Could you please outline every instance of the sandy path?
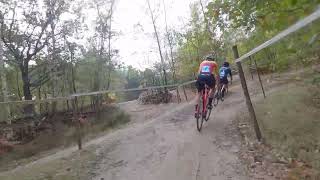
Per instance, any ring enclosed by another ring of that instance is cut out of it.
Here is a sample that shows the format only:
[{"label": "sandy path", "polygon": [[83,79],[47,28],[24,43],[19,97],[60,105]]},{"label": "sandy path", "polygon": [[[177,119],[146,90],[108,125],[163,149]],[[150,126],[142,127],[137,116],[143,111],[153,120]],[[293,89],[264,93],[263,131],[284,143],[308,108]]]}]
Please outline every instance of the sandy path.
[{"label": "sandy path", "polygon": [[243,100],[239,84],[230,89],[230,93],[225,102],[221,104],[213,111],[213,115],[209,121],[205,124],[201,133],[196,131],[195,121],[192,115],[194,106],[192,102],[179,105],[163,113],[157,118],[140,125],[139,128],[134,128],[116,137],[104,141],[97,151],[100,160],[95,168],[93,179],[101,180],[101,179],[124,180],[124,179],[137,180],[169,179],[176,180],[196,179],[201,180],[209,179],[213,180],[234,179],[238,180],[249,179],[246,175],[244,167],[238,158],[237,154],[240,150],[241,142],[239,133],[232,122],[235,118],[237,111],[243,104]]}]

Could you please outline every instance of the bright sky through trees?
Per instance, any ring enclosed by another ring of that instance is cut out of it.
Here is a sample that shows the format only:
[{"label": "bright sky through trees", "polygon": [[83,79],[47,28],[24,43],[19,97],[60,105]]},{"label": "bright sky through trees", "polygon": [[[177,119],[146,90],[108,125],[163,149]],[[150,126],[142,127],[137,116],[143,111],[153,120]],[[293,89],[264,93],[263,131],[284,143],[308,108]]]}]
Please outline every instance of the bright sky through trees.
[{"label": "bright sky through trees", "polygon": [[[141,69],[152,66],[154,62],[159,61],[156,42],[153,36],[153,29],[151,21],[148,15],[146,2],[142,0],[120,0],[117,2],[113,22],[114,20],[114,30],[120,32],[120,36],[116,37],[115,47],[120,50],[119,54],[121,59],[125,64],[134,66],[135,67]],[[165,0],[167,12],[168,26],[177,29],[183,29],[184,25],[186,25],[190,16],[190,3],[195,2],[195,0]],[[152,0],[150,2],[156,11],[157,17],[157,25],[161,32],[164,32],[165,27],[162,0]]]}]

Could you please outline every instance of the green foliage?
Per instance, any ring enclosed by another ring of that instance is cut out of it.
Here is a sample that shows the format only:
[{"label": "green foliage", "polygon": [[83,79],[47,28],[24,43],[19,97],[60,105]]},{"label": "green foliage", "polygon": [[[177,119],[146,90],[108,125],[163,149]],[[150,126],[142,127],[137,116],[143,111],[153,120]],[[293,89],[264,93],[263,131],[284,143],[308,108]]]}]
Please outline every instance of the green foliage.
[{"label": "green foliage", "polygon": [[[179,59],[180,73],[183,76],[196,72],[198,66],[202,56],[214,51],[224,59],[232,62],[233,56],[230,48],[237,43],[240,54],[246,53],[271,38],[297,21],[313,12],[319,4],[320,0],[284,0],[280,1],[276,0],[232,0],[228,1],[222,0],[213,0],[207,3],[204,14],[200,13],[200,7],[197,3],[192,6],[191,18],[187,31],[180,40],[178,52]],[[319,21],[300,31],[295,33],[279,43],[255,55],[259,65],[266,66],[272,71],[279,71],[284,70],[293,66],[303,66],[312,63],[319,63],[319,38],[318,33],[320,29]],[[214,31],[215,35],[211,42],[205,20],[209,19],[210,29]]]}]

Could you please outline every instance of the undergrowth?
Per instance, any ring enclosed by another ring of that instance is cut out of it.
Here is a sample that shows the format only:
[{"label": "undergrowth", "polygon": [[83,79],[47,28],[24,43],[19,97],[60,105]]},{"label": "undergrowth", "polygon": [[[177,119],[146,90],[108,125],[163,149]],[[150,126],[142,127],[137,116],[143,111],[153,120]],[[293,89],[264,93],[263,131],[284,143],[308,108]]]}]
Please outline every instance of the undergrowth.
[{"label": "undergrowth", "polygon": [[[320,74],[314,72],[311,74],[302,75],[299,81],[291,82],[282,86],[278,91],[268,94],[266,99],[255,102],[255,107],[258,119],[261,124],[263,134],[267,144],[269,144],[279,153],[288,159],[293,159],[307,163],[309,165],[318,172],[320,172],[320,111],[319,112],[320,102],[319,94],[320,94],[319,84]],[[303,179],[303,176],[298,178]]]},{"label": "undergrowth", "polygon": [[[57,148],[62,148],[69,147],[73,145],[76,145],[77,139],[76,127],[68,125],[64,123],[64,117],[57,117],[54,120],[54,130],[48,130],[40,132],[35,139],[25,144],[15,145],[13,150],[7,153],[0,156],[0,171],[8,170],[18,165],[26,163],[32,161],[40,156],[45,156],[46,152],[53,150]],[[84,142],[104,134],[109,130],[116,128],[130,121],[130,117],[119,109],[114,107],[109,107],[104,109],[98,114],[88,115],[82,129],[82,134]]]}]

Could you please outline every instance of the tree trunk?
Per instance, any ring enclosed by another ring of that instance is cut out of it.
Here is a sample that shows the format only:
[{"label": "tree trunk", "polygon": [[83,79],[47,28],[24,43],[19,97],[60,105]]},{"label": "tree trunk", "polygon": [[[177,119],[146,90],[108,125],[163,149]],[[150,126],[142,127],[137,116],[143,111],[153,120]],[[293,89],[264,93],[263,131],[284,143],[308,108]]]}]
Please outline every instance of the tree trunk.
[{"label": "tree trunk", "polygon": [[[49,109],[49,103],[47,102],[46,101],[44,109],[45,113],[48,113]],[[47,99],[48,97],[47,93],[47,89],[45,89],[43,90],[44,94],[44,99]]]},{"label": "tree trunk", "polygon": [[[22,79],[23,85],[23,93],[26,101],[27,100],[32,100],[32,96],[30,88],[29,71],[28,67],[28,63],[25,64],[27,65],[20,67]],[[30,104],[28,104],[24,106],[24,112],[27,118],[33,116],[34,110],[34,105]]]},{"label": "tree trunk", "polygon": [[107,85],[107,90],[109,90],[111,82],[111,67],[108,72],[108,76]]},{"label": "tree trunk", "polygon": [[[3,58],[3,53],[4,53],[3,49],[3,45],[1,39],[0,42],[0,71],[2,90],[3,97],[3,101],[6,102],[9,100],[8,97],[7,81],[6,80],[5,66]],[[10,106],[8,105],[4,105],[4,117],[7,121],[8,124],[11,124],[11,121],[9,117],[10,111]]]},{"label": "tree trunk", "polygon": [[157,42],[160,58],[162,66],[163,75],[164,77],[164,82],[166,86],[167,84],[167,76],[165,68],[165,64],[164,59],[162,53],[160,42],[160,41],[157,29],[155,20],[154,15],[151,8],[149,0],[147,0],[147,2],[149,9],[151,18],[153,25],[155,35]]},{"label": "tree trunk", "polygon": [[[52,77],[51,83],[52,97],[54,98],[57,96],[58,92],[57,88],[58,84],[57,71],[56,65],[57,66],[56,50],[56,46],[55,29],[55,25],[54,21],[51,21],[50,25],[51,27],[51,34],[52,44],[51,49],[52,47],[50,54],[50,58],[49,58],[51,62],[50,62],[52,67],[51,70],[51,79]],[[58,102],[54,101],[52,103],[51,115],[54,115],[56,112],[57,107],[57,103]]]},{"label": "tree trunk", "polygon": [[22,100],[22,97],[20,89],[19,80],[19,72],[16,68],[16,79],[17,93],[19,97],[19,100]]},{"label": "tree trunk", "polygon": [[203,14],[204,19],[206,28],[209,34],[209,36],[210,44],[211,48],[215,48],[212,46],[214,46],[213,37],[215,36],[213,32],[211,31],[210,27],[210,23],[205,13],[204,8],[202,1],[203,0],[199,0],[200,2],[201,10]]},{"label": "tree trunk", "polygon": [[[39,109],[39,114],[41,115],[45,114],[43,112],[43,108],[42,103],[38,103]],[[41,86],[39,86],[38,91],[38,95],[37,99],[40,101],[42,99],[41,94]]]},{"label": "tree trunk", "polygon": [[116,0],[112,0],[111,3],[110,9],[109,24],[108,41],[108,60],[109,62],[108,75],[107,90],[109,90],[111,82],[111,76],[112,66],[112,62],[111,47],[112,31],[112,20],[113,12],[113,8],[115,1]]}]

